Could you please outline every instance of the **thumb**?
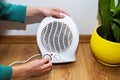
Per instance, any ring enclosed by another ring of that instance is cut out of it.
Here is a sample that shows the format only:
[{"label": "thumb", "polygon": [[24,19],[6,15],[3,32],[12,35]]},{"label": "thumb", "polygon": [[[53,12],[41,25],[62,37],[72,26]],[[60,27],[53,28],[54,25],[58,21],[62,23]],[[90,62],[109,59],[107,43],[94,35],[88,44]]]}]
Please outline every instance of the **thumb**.
[{"label": "thumb", "polygon": [[49,62],[50,60],[47,58],[41,60],[41,64],[45,64]]}]

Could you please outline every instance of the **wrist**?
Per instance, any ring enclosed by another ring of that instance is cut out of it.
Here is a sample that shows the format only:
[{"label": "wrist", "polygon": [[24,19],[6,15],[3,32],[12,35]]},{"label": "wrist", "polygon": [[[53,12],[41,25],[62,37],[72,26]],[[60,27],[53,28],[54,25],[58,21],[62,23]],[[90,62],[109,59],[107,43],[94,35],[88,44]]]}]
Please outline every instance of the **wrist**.
[{"label": "wrist", "polygon": [[27,8],[26,15],[28,17],[37,16],[41,14],[41,13],[38,7],[32,7],[28,6]]},{"label": "wrist", "polygon": [[29,70],[25,67],[21,65],[22,66],[16,66],[12,67],[13,70],[12,75],[12,79],[19,78],[26,78],[28,75],[27,71]]}]

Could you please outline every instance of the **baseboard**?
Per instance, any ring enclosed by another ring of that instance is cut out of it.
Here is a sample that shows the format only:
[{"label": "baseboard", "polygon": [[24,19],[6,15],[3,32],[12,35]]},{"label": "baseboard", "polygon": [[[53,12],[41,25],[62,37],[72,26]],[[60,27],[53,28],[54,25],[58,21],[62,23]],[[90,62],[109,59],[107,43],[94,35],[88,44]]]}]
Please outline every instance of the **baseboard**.
[{"label": "baseboard", "polygon": [[11,35],[6,35],[4,36],[0,36],[0,44],[25,44],[23,43],[28,44],[26,43],[31,44],[37,43],[36,42],[36,36],[32,35],[27,36],[29,35],[25,36],[27,35],[24,36],[22,35],[18,36],[20,35],[15,36],[17,35],[13,36],[15,35],[9,36]]},{"label": "baseboard", "polygon": [[81,36],[80,34],[79,41],[81,43],[90,43],[91,34],[82,34]]},{"label": "baseboard", "polygon": [[[17,36],[19,35],[15,36],[17,35],[13,36],[15,35],[9,36],[11,35],[7,35],[3,36],[0,36],[0,44],[36,44],[37,43],[36,40],[36,36],[34,35],[23,35],[25,36],[21,35]],[[80,36],[79,40],[80,38],[79,42],[82,43],[89,43],[90,41],[90,39],[91,35],[87,34],[89,35],[80,35]]]}]

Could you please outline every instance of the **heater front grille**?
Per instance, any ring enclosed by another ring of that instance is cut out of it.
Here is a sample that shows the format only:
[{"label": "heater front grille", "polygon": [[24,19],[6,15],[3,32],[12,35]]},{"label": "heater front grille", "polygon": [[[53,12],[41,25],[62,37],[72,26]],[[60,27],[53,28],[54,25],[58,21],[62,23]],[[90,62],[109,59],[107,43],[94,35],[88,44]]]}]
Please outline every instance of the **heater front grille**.
[{"label": "heater front grille", "polygon": [[54,52],[59,53],[63,52],[67,50],[71,44],[73,39],[73,37],[72,33],[70,29],[65,23],[61,22],[53,21],[55,22],[52,22],[46,25],[43,29],[41,35],[41,41],[45,49],[46,49],[50,52]]}]

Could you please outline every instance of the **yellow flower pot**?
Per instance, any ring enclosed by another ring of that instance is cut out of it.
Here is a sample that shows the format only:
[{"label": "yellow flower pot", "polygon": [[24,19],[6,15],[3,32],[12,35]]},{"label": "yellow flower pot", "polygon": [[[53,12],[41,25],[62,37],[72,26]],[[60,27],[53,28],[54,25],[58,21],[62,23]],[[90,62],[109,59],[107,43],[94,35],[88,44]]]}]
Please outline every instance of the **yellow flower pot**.
[{"label": "yellow flower pot", "polygon": [[116,66],[120,66],[120,43],[118,43],[110,41],[107,40],[102,38],[102,37],[98,35],[97,31],[98,27],[97,27],[92,34],[90,42],[90,45],[93,53],[96,59],[101,63],[105,65],[115,67]]}]

